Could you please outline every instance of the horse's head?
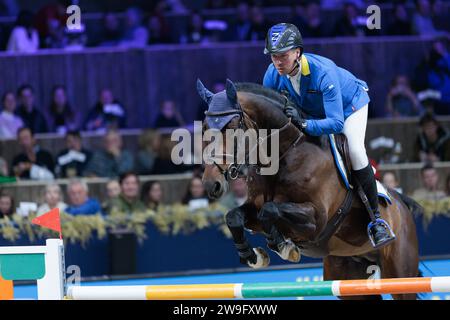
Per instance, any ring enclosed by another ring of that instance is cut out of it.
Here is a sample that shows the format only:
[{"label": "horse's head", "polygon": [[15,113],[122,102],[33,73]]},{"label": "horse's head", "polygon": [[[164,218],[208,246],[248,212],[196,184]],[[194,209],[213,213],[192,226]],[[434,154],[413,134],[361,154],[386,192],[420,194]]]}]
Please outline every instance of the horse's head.
[{"label": "horse's head", "polygon": [[[205,87],[199,79],[197,82],[197,89],[200,96],[208,105],[208,111],[205,112],[206,117],[203,124],[203,135],[207,129],[222,136],[222,144],[221,149],[226,151],[226,144],[225,133],[226,129],[236,129],[242,127],[243,111],[238,100],[237,91],[233,83],[228,79],[226,83],[226,90],[214,94]],[[214,154],[212,159],[206,162],[203,178],[204,185],[209,197],[217,199],[221,197],[228,189],[228,179],[236,174],[232,166],[233,164],[232,155],[224,153]]]}]

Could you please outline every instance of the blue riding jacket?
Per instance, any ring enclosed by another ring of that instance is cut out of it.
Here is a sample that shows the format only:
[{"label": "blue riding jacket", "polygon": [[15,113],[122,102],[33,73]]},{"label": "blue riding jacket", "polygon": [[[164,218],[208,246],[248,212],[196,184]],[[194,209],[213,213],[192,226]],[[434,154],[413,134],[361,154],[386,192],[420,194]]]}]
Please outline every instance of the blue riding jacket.
[{"label": "blue riding jacket", "polygon": [[370,99],[367,93],[368,87],[364,81],[358,79],[348,71],[339,67],[331,60],[321,56],[313,54],[303,53],[301,59],[300,95],[296,93],[289,78],[286,75],[280,76],[273,64],[270,64],[265,74],[263,82],[263,86],[271,88],[277,91],[288,91],[291,99],[307,120],[306,134],[318,136],[325,134],[338,133],[342,131],[345,119],[365,105],[369,103]]}]

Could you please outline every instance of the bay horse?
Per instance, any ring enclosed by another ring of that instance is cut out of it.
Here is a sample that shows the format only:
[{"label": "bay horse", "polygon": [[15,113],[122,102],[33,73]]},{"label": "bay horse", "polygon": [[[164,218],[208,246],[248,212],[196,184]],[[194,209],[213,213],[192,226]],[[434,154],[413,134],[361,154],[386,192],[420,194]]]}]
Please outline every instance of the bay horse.
[{"label": "bay horse", "polygon": [[[252,267],[263,267],[269,265],[269,257],[263,248],[253,248],[246,238],[245,230],[263,234],[269,241],[276,230],[287,240],[292,242],[299,251],[280,252],[268,242],[268,247],[287,260],[297,262],[301,255],[323,259],[323,280],[366,279],[370,276],[370,265],[379,269],[381,278],[414,277],[419,276],[418,263],[418,246],[413,211],[422,209],[413,200],[390,189],[388,191],[392,203],[380,202],[381,217],[389,223],[397,239],[381,249],[373,249],[368,237],[366,228],[369,221],[369,216],[360,197],[346,187],[337,170],[327,137],[314,137],[305,135],[293,125],[283,112],[286,98],[274,90],[252,83],[233,83],[228,79],[225,92],[228,105],[235,107],[218,113],[211,110],[211,103],[218,94],[213,94],[198,80],[196,89],[209,106],[206,116],[221,117],[235,115],[221,130],[224,135],[225,129],[252,128],[279,129],[279,171],[274,175],[261,175],[257,166],[246,165],[246,173],[231,163],[220,164],[206,164],[202,179],[209,197],[219,199],[227,190],[231,175],[245,175],[248,188],[248,199],[243,205],[226,213],[225,219],[242,262]],[[393,294],[393,299],[415,299],[417,294]],[[354,296],[345,299],[380,299],[382,296]],[[208,129],[206,118],[202,129]]]}]

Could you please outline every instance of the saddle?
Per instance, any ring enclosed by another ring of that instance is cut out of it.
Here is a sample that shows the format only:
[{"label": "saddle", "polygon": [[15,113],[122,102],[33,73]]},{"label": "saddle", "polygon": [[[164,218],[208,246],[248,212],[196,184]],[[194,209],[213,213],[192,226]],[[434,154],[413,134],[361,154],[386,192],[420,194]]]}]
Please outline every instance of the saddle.
[{"label": "saddle", "polygon": [[351,172],[352,168],[350,158],[349,152],[348,143],[346,136],[343,134],[336,134],[338,135],[334,135],[334,137],[336,145],[338,151],[342,157],[344,162],[344,166],[347,174],[348,180],[351,181]]}]

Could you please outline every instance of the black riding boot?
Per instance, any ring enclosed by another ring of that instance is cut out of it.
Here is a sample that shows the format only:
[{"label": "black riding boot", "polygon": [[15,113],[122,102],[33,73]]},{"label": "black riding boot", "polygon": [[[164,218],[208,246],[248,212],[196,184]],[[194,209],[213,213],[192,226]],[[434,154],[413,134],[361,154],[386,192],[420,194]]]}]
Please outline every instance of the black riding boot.
[{"label": "black riding boot", "polygon": [[388,223],[382,219],[378,207],[378,195],[375,177],[370,163],[367,167],[353,172],[355,178],[361,186],[367,198],[373,213],[374,213],[374,218],[371,217],[371,221],[368,226],[367,230],[369,238],[374,248],[378,248],[383,246],[396,239]]}]

